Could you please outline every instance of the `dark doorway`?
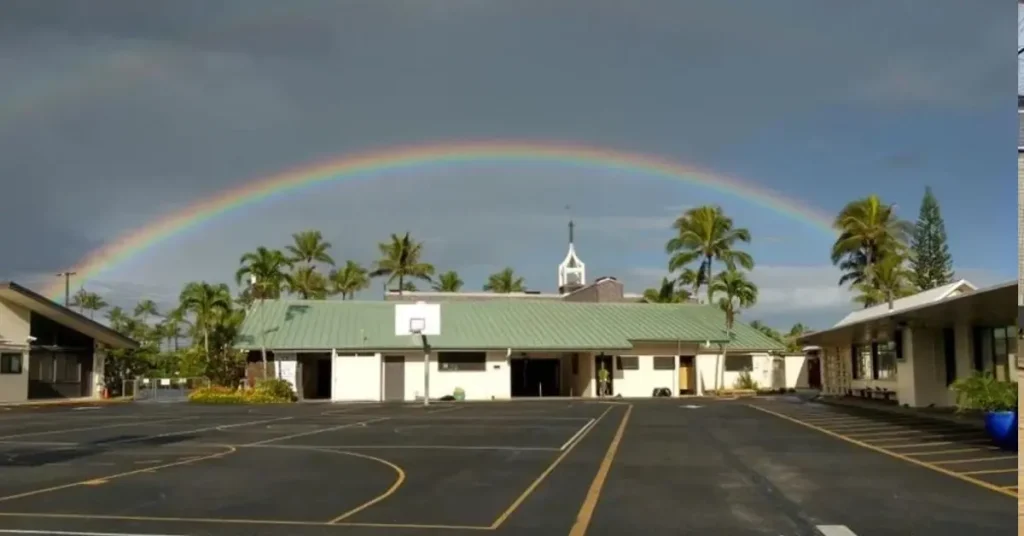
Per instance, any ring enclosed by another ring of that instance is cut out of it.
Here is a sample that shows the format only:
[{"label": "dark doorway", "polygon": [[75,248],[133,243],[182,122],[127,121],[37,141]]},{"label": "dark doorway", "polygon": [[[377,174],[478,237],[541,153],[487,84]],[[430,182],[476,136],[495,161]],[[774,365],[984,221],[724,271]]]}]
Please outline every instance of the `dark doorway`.
[{"label": "dark doorway", "polygon": [[510,360],[511,384],[511,397],[522,397],[560,396],[560,375],[561,363],[559,359],[539,359],[519,358]]},{"label": "dark doorway", "polygon": [[405,389],[404,375],[405,369],[405,360],[404,356],[384,356],[384,401],[403,401],[405,397],[404,393]]},{"label": "dark doorway", "polygon": [[594,372],[595,386],[599,397],[601,394],[600,370],[603,368],[608,371],[607,380],[608,378],[607,392],[603,393],[604,396],[614,396],[614,356],[601,354],[595,357]]},{"label": "dark doorway", "polygon": [[303,399],[329,399],[331,395],[332,375],[332,366],[330,354],[300,354],[299,363],[301,371]]},{"label": "dark doorway", "polygon": [[87,397],[92,395],[92,381],[90,377],[93,370],[93,356],[90,352],[31,349],[29,361],[29,380],[28,399],[35,399]]},{"label": "dark doorway", "polygon": [[808,386],[812,389],[820,390],[822,386],[821,377],[821,363],[820,358],[808,358],[806,361],[808,369]]}]

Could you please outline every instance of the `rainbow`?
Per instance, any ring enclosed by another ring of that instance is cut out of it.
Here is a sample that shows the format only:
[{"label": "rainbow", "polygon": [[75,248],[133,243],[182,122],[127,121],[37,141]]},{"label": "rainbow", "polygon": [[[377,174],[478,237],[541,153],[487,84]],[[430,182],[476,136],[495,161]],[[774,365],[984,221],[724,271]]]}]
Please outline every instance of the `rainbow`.
[{"label": "rainbow", "polygon": [[[642,174],[684,181],[742,198],[780,214],[832,234],[832,217],[795,200],[750,183],[655,156],[568,143],[499,142],[470,142],[409,146],[340,157],[300,167],[253,181],[210,197],[121,237],[90,254],[76,264],[72,270],[85,281],[133,257],[164,240],[193,228],[220,215],[264,200],[276,194],[332,181],[390,171],[440,165],[454,165],[494,161],[548,163],[598,168],[633,174]],[[56,300],[63,295],[63,286],[56,281],[43,292]]]}]

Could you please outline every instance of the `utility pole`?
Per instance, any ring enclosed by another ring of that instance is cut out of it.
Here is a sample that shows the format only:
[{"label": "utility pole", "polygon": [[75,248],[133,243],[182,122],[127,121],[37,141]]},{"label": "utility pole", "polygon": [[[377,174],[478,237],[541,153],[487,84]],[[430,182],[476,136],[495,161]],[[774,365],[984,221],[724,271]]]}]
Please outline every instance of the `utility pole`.
[{"label": "utility pole", "polygon": [[70,307],[70,277],[78,273],[71,271],[66,271],[56,274],[57,277],[63,277],[65,284],[65,292],[64,307]]}]

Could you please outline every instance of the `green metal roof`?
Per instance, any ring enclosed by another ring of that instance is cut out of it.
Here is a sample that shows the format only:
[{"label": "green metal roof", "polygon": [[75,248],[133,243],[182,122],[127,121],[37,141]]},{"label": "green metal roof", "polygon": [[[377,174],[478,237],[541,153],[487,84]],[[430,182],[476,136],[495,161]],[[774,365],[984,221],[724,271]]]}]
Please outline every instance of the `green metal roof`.
[{"label": "green metal roof", "polygon": [[[441,302],[442,334],[429,340],[432,347],[438,349],[596,350],[631,349],[631,341],[652,342],[725,342],[724,313],[716,307],[691,304],[606,303],[578,303],[523,300],[491,300],[474,302]],[[417,349],[421,344],[417,338],[394,335],[394,303],[386,302],[316,300],[274,300],[255,304],[241,330],[237,345],[241,349],[267,348],[281,350],[331,349],[360,350]],[[749,326],[735,323],[730,349],[782,350],[782,345]]]}]

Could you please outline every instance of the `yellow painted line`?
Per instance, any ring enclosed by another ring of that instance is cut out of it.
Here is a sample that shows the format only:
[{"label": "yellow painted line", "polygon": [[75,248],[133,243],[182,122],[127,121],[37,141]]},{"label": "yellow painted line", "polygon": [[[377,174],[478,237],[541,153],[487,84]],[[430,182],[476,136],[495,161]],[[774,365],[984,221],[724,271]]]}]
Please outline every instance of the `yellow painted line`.
[{"label": "yellow painted line", "polygon": [[622,439],[624,435],[633,406],[629,406],[609,446],[577,515],[569,534],[571,536],[582,536],[586,533],[597,505],[602,490]]},{"label": "yellow painted line", "polygon": [[[610,403],[603,413],[597,418],[592,426],[591,426],[577,438],[575,442],[568,446],[515,500],[505,511],[500,514],[497,518],[489,527],[492,530],[499,528],[515,511],[537,488],[546,478],[583,440],[590,432],[596,428],[601,421],[615,406]],[[632,409],[632,405],[628,405],[623,421],[625,423]],[[624,426],[620,425],[620,429]]]},{"label": "yellow painted line", "polygon": [[104,479],[100,478],[102,479],[97,479],[85,481],[81,483],[82,485],[95,486],[105,484],[109,482],[109,480]]},{"label": "yellow painted line", "polygon": [[176,517],[136,516],[110,515],[41,513],[0,512],[0,517],[37,518],[71,519],[78,520],[111,520],[128,521],[174,523],[265,525],[290,526],[317,526],[321,527],[340,526],[398,529],[457,530],[488,531],[493,530],[488,526],[436,525],[425,524],[377,523],[367,523],[345,522],[332,525],[322,522],[264,519],[226,518],[198,518]]},{"label": "yellow painted line", "polygon": [[835,438],[911,464],[930,469],[960,480],[971,483],[1007,496],[1016,498],[1017,494],[1009,490],[962,474],[942,467],[919,460],[867,443],[831,431],[760,407],[749,405],[754,409],[820,432]]},{"label": "yellow painted line", "polygon": [[980,470],[974,471],[962,472],[959,474],[966,475],[973,475],[996,474],[1014,473],[1019,470],[1015,466],[1014,468],[1002,469],[998,469]]},{"label": "yellow painted line", "polygon": [[226,446],[226,450],[221,452],[189,460],[170,463],[101,477],[82,481],[78,481],[66,484],[0,497],[0,502],[8,501],[41,494],[62,490],[82,485],[93,485],[88,483],[100,480],[108,481],[143,473],[151,473],[161,469],[179,466],[199,461],[222,457],[237,451],[236,447]]},{"label": "yellow painted line", "polygon": [[951,464],[974,463],[981,463],[990,461],[1005,460],[1012,460],[1017,459],[1017,456],[992,456],[988,457],[965,459],[950,460],[930,462],[932,463],[942,465]]},{"label": "yellow painted line", "polygon": [[378,496],[368,501],[337,516],[328,522],[330,524],[336,524],[386,499],[395,493],[403,484],[406,478],[406,474],[401,467],[387,460],[377,457],[353,452],[335,451],[316,449],[321,451],[350,456],[365,459],[386,465],[396,472],[397,477],[390,487]]},{"label": "yellow painted line", "polygon": [[1005,486],[1005,489],[1017,490],[1018,488],[1018,486],[1016,485],[1012,485],[1010,486]]}]

